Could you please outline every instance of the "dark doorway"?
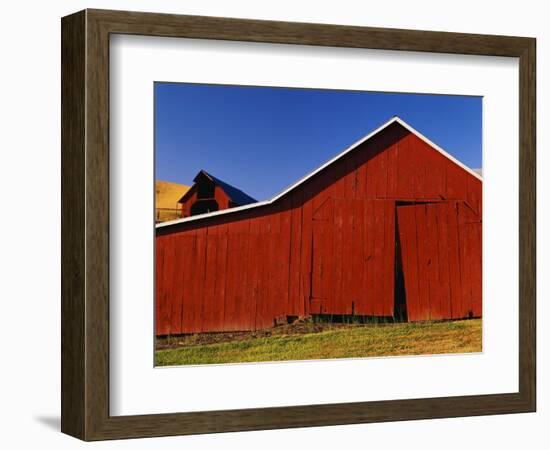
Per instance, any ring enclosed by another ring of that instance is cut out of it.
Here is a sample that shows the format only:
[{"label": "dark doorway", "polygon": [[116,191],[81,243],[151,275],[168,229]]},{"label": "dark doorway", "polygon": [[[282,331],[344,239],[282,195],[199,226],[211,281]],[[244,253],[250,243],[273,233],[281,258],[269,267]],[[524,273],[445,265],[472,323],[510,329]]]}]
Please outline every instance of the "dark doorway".
[{"label": "dark doorway", "polygon": [[219,207],[217,202],[214,200],[199,200],[194,203],[191,207],[191,216],[201,214],[210,213],[208,212],[218,211]]},{"label": "dark doorway", "polygon": [[394,319],[399,322],[407,322],[407,316],[406,295],[404,278],[401,246],[399,234],[398,222],[396,219],[395,224],[395,253],[394,274],[395,278],[394,291]]},{"label": "dark doorway", "polygon": [[197,184],[197,199],[211,199],[215,197],[215,187],[214,183],[210,180],[205,179],[201,179]]}]

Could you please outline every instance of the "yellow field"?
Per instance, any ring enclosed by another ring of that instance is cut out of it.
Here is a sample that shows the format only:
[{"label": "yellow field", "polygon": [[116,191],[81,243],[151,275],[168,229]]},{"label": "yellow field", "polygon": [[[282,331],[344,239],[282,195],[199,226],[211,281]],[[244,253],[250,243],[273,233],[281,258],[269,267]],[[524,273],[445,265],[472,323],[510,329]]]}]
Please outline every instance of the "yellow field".
[{"label": "yellow field", "polygon": [[176,219],[180,217],[180,209],[177,201],[189,190],[189,186],[176,183],[159,180],[155,182],[155,205],[156,209],[155,213],[156,221],[161,222]]}]

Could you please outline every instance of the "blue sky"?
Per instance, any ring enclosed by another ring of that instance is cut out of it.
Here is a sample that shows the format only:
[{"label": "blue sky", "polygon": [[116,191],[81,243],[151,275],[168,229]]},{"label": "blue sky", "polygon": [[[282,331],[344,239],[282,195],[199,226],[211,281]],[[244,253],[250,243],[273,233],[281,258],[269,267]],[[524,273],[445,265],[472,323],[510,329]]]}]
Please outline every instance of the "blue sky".
[{"label": "blue sky", "polygon": [[155,163],[156,179],[191,185],[196,172],[202,169],[241,189],[258,200],[268,199],[299,179],[395,115],[400,117],[431,140],[471,168],[480,168],[482,157],[482,98],[478,97],[302,89],[274,88],[173,83],[155,83]]}]

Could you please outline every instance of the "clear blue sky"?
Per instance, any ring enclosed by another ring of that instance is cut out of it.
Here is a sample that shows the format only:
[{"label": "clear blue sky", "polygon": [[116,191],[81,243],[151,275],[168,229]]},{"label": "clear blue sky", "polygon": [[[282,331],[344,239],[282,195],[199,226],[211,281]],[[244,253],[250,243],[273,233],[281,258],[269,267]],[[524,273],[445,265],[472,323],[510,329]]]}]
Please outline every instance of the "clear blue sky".
[{"label": "clear blue sky", "polygon": [[476,97],[387,93],[326,90],[274,88],[172,83],[155,83],[155,167],[157,179],[189,184],[199,170],[203,169],[244,191],[259,200],[270,198],[391,118],[397,115],[434,142],[471,168],[480,168],[482,151],[482,97]]}]

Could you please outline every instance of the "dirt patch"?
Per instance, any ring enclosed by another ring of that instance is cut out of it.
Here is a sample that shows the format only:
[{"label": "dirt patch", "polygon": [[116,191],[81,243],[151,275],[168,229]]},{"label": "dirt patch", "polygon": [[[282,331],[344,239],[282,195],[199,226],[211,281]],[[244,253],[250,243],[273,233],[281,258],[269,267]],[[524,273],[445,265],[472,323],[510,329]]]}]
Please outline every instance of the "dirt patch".
[{"label": "dirt patch", "polygon": [[[370,326],[374,325],[338,323],[315,323],[308,321],[296,321],[295,323],[282,325],[267,329],[252,331],[228,332],[206,333],[199,333],[179,336],[159,337],[156,338],[156,350],[196,346],[218,343],[231,342],[238,342],[276,336],[295,335],[304,334],[321,333],[327,331],[345,328],[352,328]],[[387,326],[392,324],[378,324],[375,326]]]}]

